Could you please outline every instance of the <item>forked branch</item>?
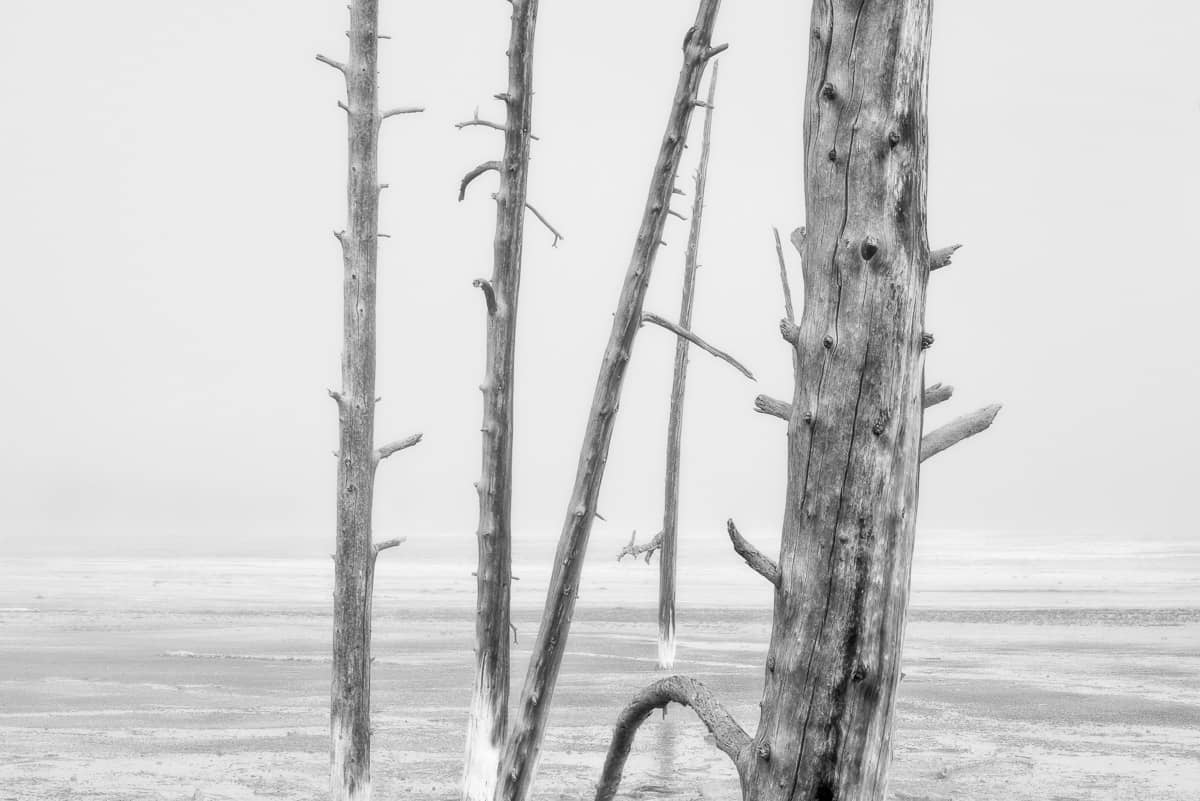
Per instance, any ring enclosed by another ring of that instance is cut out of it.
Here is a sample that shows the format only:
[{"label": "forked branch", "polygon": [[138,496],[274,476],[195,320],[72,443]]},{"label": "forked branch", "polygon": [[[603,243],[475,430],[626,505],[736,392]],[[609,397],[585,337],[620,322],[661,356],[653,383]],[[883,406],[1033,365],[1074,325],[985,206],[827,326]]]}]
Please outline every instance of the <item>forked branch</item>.
[{"label": "forked branch", "polygon": [[705,351],[731,365],[750,380],[756,380],[754,376],[748,369],[732,356],[710,344],[692,332],[655,314],[649,313],[642,313],[642,323],[652,323],[670,331],[696,345]]},{"label": "forked branch", "polygon": [[655,551],[661,548],[663,540],[663,531],[659,532],[650,540],[643,544],[637,544],[636,539],[637,533],[635,529],[632,533],[629,543],[620,550],[617,555],[617,561],[619,562],[626,556],[631,556],[635,558],[644,555],[645,562],[649,564]]},{"label": "forked branch", "polygon": [[718,748],[734,761],[740,776],[744,771],[750,749],[751,740],[749,736],[707,687],[692,678],[676,675],[656,681],[640,691],[619,715],[597,788],[596,801],[612,801],[619,787],[624,767],[638,729],[655,709],[664,708],[672,702],[690,707],[712,735]]},{"label": "forked branch", "polygon": [[766,556],[751,544],[741,535],[732,519],[727,521],[727,531],[735,552],[754,570],[764,577],[773,585],[779,587],[781,580],[780,569],[775,561]]},{"label": "forked branch", "polygon": [[552,234],[554,238],[552,243],[552,247],[557,247],[558,242],[565,238],[547,219],[542,213],[531,204],[526,202],[525,206]]}]

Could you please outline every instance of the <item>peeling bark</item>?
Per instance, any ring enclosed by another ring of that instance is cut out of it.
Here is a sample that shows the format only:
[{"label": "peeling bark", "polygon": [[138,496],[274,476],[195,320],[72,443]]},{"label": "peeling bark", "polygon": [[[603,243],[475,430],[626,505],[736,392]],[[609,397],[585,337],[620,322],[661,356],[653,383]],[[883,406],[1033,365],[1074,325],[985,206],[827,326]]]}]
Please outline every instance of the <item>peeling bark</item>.
[{"label": "peeling bark", "polygon": [[805,175],[804,302],[795,344],[799,365],[788,429],[788,485],[773,623],[755,752],[744,783],[749,801],[881,801],[889,762],[893,703],[898,681],[916,511],[921,421],[925,290],[930,261],[925,222],[926,142],[926,80],[930,15],[929,0],[900,0],[890,3],[837,0],[813,4],[805,117]]},{"label": "peeling bark", "polygon": [[662,233],[703,70],[707,62],[725,48],[709,46],[720,0],[700,0],[696,21],[683,41],[683,62],[629,266],[614,315],[611,333],[602,361],[581,450],[577,472],[556,554],[544,611],[518,707],[518,713],[506,742],[496,795],[497,801],[523,801],[529,795],[548,719],[549,710],[565,648],[582,571],[582,565],[593,521],[626,369],[642,319],[642,307]]},{"label": "peeling bark", "polygon": [[[469,715],[463,781],[463,797],[469,801],[492,801],[508,717],[510,642],[512,456],[513,446],[513,404],[515,380],[515,342],[531,140],[533,89],[533,49],[538,0],[513,0],[508,57],[508,87],[502,98],[507,112],[504,126],[493,125],[504,132],[503,160],[489,163],[475,175],[493,168],[499,173],[492,278],[476,282],[484,292],[487,306],[485,378],[481,387],[483,403],[481,477],[476,486],[479,502],[477,537],[477,604],[475,650],[475,681]],[[472,176],[468,175],[459,191],[461,197]]]}]

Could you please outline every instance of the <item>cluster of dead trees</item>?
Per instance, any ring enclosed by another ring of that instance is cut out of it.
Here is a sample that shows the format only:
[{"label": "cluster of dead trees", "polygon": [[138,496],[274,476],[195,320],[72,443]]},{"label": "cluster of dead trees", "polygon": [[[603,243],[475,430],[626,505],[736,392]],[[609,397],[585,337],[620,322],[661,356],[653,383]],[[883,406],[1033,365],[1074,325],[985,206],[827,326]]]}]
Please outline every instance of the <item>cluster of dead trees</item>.
[{"label": "cluster of dead trees", "polygon": [[[926,92],[931,0],[830,0],[813,4],[804,130],[806,225],[791,236],[802,263],[803,295],[797,320],[777,234],[785,313],[779,327],[793,362],[795,379],[790,402],[759,395],[755,408],[787,421],[787,484],[782,544],[778,560],[760,553],[728,523],[733,549],[774,587],[774,617],[757,732],[749,735],[701,683],[679,675],[646,686],[619,715],[596,798],[614,798],[636,730],[652,710],[673,702],[691,707],[737,767],[745,798],[757,801],[878,801],[883,798],[909,585],[920,461],[991,424],[995,406],[922,436],[922,409],[950,397],[950,388],[923,385],[924,353],[933,340],[922,324],[929,272],[948,263],[952,249],[931,252],[925,234]],[[680,449],[688,348],[694,344],[748,374],[740,362],[690,331],[716,82],[714,31],[720,0],[698,0],[695,22],[683,37],[681,67],[595,387],[536,642],[514,711],[509,708],[512,468],[516,322],[526,213],[532,213],[554,230],[527,201],[533,102],[533,57],[538,0],[513,0],[503,120],[469,119],[458,127],[485,126],[503,133],[502,155],[471,170],[461,182],[460,200],[474,179],[494,171],[498,178],[492,273],[477,280],[487,321],[479,498],[475,672],[462,791],[468,801],[522,801],[529,797],[569,632],[627,367],[641,326],[650,322],[676,335],[662,533],[634,553],[660,550],[659,664],[673,664]],[[379,447],[374,444],[376,276],[380,184],[377,163],[379,127],[389,118],[421,109],[381,110],[377,96],[378,0],[351,0],[348,61],[317,56],[345,77],[349,152],[347,229],[336,234],[344,256],[344,334],[341,390],[331,391],[339,416],[332,699],[331,799],[361,801],[370,798],[370,663],[372,582],[378,554],[400,541],[374,542],[371,535],[372,487],[379,462],[419,441],[420,434]],[[700,162],[694,184],[681,313],[674,323],[642,309],[665,223],[682,194],[675,180],[696,109],[705,109]],[[699,90],[708,65],[712,65],[706,98]]]}]

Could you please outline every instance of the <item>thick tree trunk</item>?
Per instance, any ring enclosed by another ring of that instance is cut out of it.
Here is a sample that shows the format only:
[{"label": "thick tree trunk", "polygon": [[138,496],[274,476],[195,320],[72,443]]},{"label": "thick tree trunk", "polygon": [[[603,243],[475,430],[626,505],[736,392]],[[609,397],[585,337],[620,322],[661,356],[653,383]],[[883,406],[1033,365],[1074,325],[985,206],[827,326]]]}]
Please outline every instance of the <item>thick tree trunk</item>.
[{"label": "thick tree trunk", "polygon": [[344,64],[320,55],[318,60],[340,71],[346,81],[347,101],[340,104],[348,120],[348,229],[335,234],[342,247],[344,262],[342,388],[329,393],[338,404],[339,426],[331,700],[331,749],[330,794],[333,801],[370,801],[370,729],[371,600],[376,559],[380,551],[398,545],[401,539],[372,544],[372,502],[375,471],[381,460],[420,441],[417,435],[374,449],[374,425],[376,350],[376,283],[378,236],[378,134],[384,118],[421,109],[396,109],[380,114],[377,95],[378,0],[352,0],[350,7],[349,60]]},{"label": "thick tree trunk", "polygon": [[[658,667],[670,670],[674,664],[676,649],[676,618],[675,609],[680,463],[683,421],[683,407],[687,373],[689,342],[686,338],[677,337],[668,426],[663,526],[661,543],[658,617]],[[719,64],[714,61],[708,89],[700,157],[695,178],[694,195],[686,253],[681,305],[678,326],[690,331],[707,173],[711,141],[712,115]]]},{"label": "thick tree trunk", "polygon": [[500,801],[524,801],[531,787],[545,731],[552,698],[566,643],[603,475],[625,373],[637,333],[642,323],[642,307],[673,192],[675,180],[705,63],[725,48],[709,46],[720,0],[701,0],[695,23],[683,41],[683,64],[654,171],[634,250],[614,316],[610,338],[604,354],[589,415],[575,481],[556,555],[545,607],[518,707],[518,715],[507,740],[496,795]]},{"label": "thick tree trunk", "polygon": [[486,367],[483,384],[482,469],[477,489],[479,500],[475,685],[470,708],[463,781],[463,797],[469,801],[490,801],[494,792],[508,712],[510,645],[511,525],[513,417],[515,373],[515,340],[522,255],[532,117],[532,57],[538,0],[512,0],[512,18],[509,48],[508,86],[505,96],[504,152],[500,167],[492,278],[478,281],[487,301]]},{"label": "thick tree trunk", "polygon": [[926,138],[926,74],[930,26],[930,0],[833,0],[813,5],[805,125],[805,191],[808,224],[804,259],[804,307],[797,338],[798,376],[789,422],[787,499],[774,616],[754,758],[746,775],[746,797],[755,801],[876,801],[883,798],[891,746],[892,712],[899,675],[916,512],[922,416],[923,320],[930,257],[925,228]]}]

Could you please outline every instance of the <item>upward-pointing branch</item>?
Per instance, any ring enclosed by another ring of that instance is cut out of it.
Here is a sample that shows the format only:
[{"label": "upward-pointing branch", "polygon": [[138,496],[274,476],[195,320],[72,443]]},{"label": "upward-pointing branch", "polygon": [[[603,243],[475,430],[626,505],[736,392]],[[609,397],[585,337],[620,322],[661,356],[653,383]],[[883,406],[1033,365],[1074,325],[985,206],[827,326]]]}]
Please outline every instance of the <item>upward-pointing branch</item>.
[{"label": "upward-pointing branch", "polygon": [[741,535],[732,519],[727,521],[727,531],[735,552],[754,570],[764,577],[773,585],[779,587],[781,579],[780,569],[777,563],[758,550]]},{"label": "upward-pointing branch", "polygon": [[982,408],[960,417],[922,437],[920,456],[922,462],[958,443],[989,428],[1002,407],[997,404]]}]

